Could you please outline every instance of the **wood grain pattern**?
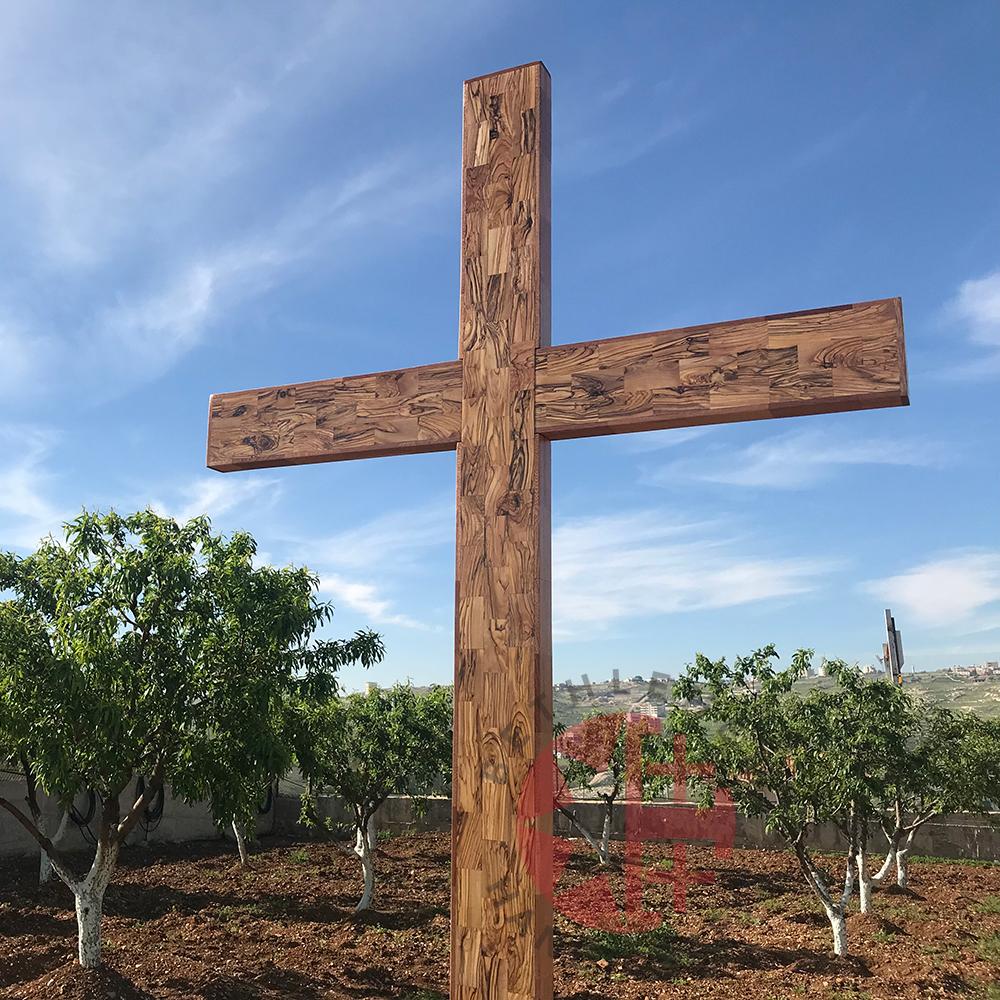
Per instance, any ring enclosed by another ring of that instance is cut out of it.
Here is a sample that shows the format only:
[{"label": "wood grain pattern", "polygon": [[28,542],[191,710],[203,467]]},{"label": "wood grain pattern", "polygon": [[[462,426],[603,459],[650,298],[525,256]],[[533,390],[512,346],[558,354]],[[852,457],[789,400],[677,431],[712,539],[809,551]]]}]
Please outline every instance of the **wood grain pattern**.
[{"label": "wood grain pattern", "polygon": [[536,361],[536,418],[538,432],[555,439],[797,415],[905,405],[908,399],[900,299],[870,302],[540,349]]},{"label": "wood grain pattern", "polygon": [[216,470],[228,471],[454,449],[461,429],[462,371],[458,361],[380,373],[213,395],[209,405],[208,466]]},{"label": "wood grain pattern", "polygon": [[[463,377],[462,428],[458,448],[455,718],[452,841],[452,998],[458,1000],[544,1000],[552,995],[552,902],[538,878],[552,863],[542,856],[551,826],[550,768],[534,782],[527,781],[536,755],[551,744],[551,691],[549,529],[549,445],[535,429],[535,355],[549,340],[549,77],[543,65],[536,63],[466,82],[464,96],[462,250],[460,349]],[[544,816],[527,844],[518,844],[518,813]]]},{"label": "wood grain pattern", "polygon": [[893,299],[554,347],[549,346],[550,202],[550,101],[548,73],[539,62],[466,81],[464,93],[459,361],[396,371],[216,395],[210,401],[208,466],[223,471],[457,449],[457,535],[454,771],[453,776],[451,997],[455,1000],[550,1000],[552,995],[551,776],[549,761],[531,776],[533,762],[550,754],[552,735],[549,439],[899,405],[908,403],[901,302]]}]

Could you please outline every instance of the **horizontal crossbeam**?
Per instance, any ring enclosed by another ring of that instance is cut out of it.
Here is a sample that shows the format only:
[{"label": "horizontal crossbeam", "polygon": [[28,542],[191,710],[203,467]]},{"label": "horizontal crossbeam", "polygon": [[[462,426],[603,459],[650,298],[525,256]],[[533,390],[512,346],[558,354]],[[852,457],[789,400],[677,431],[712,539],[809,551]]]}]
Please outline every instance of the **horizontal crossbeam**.
[{"label": "horizontal crossbeam", "polygon": [[221,472],[455,449],[461,427],[462,369],[456,361],[379,373],[212,395],[210,402],[207,465]]},{"label": "horizontal crossbeam", "polygon": [[[904,405],[908,402],[901,305],[898,298],[537,349],[535,363],[537,432],[555,439]],[[455,448],[461,434],[462,368],[460,360],[389,372],[214,395],[210,405],[208,466],[223,471],[447,450]]]},{"label": "horizontal crossbeam", "polygon": [[900,299],[889,299],[547,348],[539,352],[536,367],[536,425],[540,434],[558,439],[903,405],[908,403],[901,306]]}]

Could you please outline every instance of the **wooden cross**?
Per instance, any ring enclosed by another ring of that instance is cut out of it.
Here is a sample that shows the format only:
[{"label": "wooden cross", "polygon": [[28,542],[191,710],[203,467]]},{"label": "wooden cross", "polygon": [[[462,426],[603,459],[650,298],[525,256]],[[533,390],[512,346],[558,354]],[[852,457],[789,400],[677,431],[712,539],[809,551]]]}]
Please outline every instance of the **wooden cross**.
[{"label": "wooden cross", "polygon": [[457,550],[454,763],[452,813],[451,996],[457,1000],[544,1000],[552,995],[552,911],[544,873],[551,870],[551,795],[543,766],[529,783],[533,761],[544,758],[552,741],[551,685],[549,441],[556,439],[900,405],[908,403],[900,300],[892,299],[550,347],[550,78],[544,66],[537,62],[465,81],[463,125],[459,360],[394,371],[214,395],[210,403],[208,466],[225,471],[447,450],[457,451]]}]

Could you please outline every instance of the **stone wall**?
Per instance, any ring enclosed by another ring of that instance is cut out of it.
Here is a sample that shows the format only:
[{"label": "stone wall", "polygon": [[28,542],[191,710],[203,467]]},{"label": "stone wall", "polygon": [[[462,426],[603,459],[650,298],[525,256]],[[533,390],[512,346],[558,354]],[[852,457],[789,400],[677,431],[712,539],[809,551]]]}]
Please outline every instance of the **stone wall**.
[{"label": "stone wall", "polygon": [[[912,854],[951,858],[973,859],[1000,862],[1000,813],[986,815],[964,814],[942,816],[922,827],[914,839]],[[447,831],[450,827],[450,799],[439,797],[428,800],[426,813],[421,817],[416,814],[408,798],[390,798],[378,812],[378,828],[396,833],[431,831]],[[765,831],[762,819],[745,817],[735,813],[734,846],[784,850],[785,845],[779,835]],[[276,829],[288,833],[295,832],[299,808],[298,799],[280,796],[275,819]],[[810,844],[816,849],[839,852],[845,849],[842,836],[835,827],[824,825],[815,829]],[[604,821],[600,803],[580,802],[573,806],[578,818],[590,831],[599,831]],[[350,814],[338,800],[323,796],[319,801],[320,812],[335,823],[347,825],[351,822]],[[690,818],[695,811],[694,806],[669,803],[652,804],[646,802],[642,808],[669,813],[679,810]],[[624,839],[625,809],[619,804],[615,810],[612,830],[615,839]],[[558,813],[555,822],[556,831],[563,835],[573,835],[568,819]],[[666,815],[660,821],[665,830],[685,825],[683,818]],[[872,832],[872,851],[877,853],[885,840],[880,831],[875,828]]]},{"label": "stone wall", "polygon": [[[181,842],[214,838],[221,834],[214,824],[208,806],[203,803],[189,805],[174,797],[168,788],[165,793],[163,814],[159,822],[145,827],[141,822],[129,836],[128,843],[158,843]],[[5,811],[0,811],[0,856],[30,855],[39,852],[36,843],[15,819]],[[26,810],[24,781],[0,780],[0,795]],[[91,846],[84,831],[70,821],[67,825],[65,838],[59,844],[68,850],[85,849]],[[257,827],[259,835],[273,831],[276,810],[272,807],[267,814],[259,817]],[[49,830],[53,832],[58,824],[54,804],[43,798],[43,811],[49,824]],[[135,786],[130,786],[128,793],[122,795],[123,812]],[[81,795],[77,801],[77,809],[84,810],[88,799]],[[89,827],[96,831],[97,821],[96,814]]]},{"label": "stone wall", "polygon": [[[925,825],[914,839],[913,854],[942,857],[1000,861],[1000,813],[985,815],[961,814],[941,817]],[[147,830],[140,824],[129,838],[129,842],[167,843],[217,838],[219,833],[205,804],[187,805],[166,791],[163,816],[159,823]],[[380,810],[377,819],[379,828],[395,833],[448,830],[450,826],[450,799],[440,797],[428,799],[424,816],[417,815],[409,798],[390,798]],[[290,835],[309,835],[297,825],[300,803],[295,795],[282,794],[275,797],[272,809],[257,820],[258,836],[274,832]],[[762,820],[735,815],[734,846],[780,849],[784,846],[779,836],[765,832]],[[9,814],[0,811],[0,856],[30,855],[38,851],[33,841]],[[318,801],[321,814],[346,828],[352,823],[349,811],[336,799],[324,796]],[[844,849],[841,836],[834,827],[819,827],[811,838],[814,848],[836,851]],[[574,807],[580,820],[591,830],[600,830],[602,816],[598,802],[579,802]],[[24,800],[23,783],[0,780],[0,794],[19,804]],[[89,847],[84,833],[71,822],[64,845],[69,849]],[[668,812],[680,810],[689,815],[694,812],[692,805],[646,804],[642,808]],[[620,804],[614,814],[613,835],[618,840],[624,835],[625,812]],[[569,821],[557,814],[555,826],[560,835],[572,834]],[[684,821],[678,816],[665,815],[662,820],[667,830]],[[883,841],[880,832],[873,831],[872,850],[877,851]],[[45,808],[54,819],[51,803]]]}]

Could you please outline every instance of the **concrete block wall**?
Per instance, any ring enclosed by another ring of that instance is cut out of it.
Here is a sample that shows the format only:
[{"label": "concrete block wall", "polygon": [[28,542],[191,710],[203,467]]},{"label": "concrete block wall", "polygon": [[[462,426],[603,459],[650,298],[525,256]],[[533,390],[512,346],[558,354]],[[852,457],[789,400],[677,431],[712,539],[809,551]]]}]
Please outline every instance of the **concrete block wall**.
[{"label": "concrete block wall", "polygon": [[[912,853],[938,857],[1000,861],[1000,813],[985,815],[962,814],[940,817],[924,826],[915,837]],[[130,837],[128,842],[169,843],[218,838],[219,834],[206,804],[186,805],[166,790],[163,817],[156,827],[146,832],[140,824]],[[377,816],[378,828],[396,834],[427,831],[443,832],[450,829],[450,800],[442,796],[426,799],[426,812],[420,816],[406,797],[392,797],[383,804]],[[276,833],[309,836],[309,832],[298,826],[300,803],[296,795],[275,795],[271,811],[257,818],[257,835]],[[735,814],[735,846],[784,850],[784,844],[779,835],[765,831],[763,819]],[[10,814],[0,811],[0,856],[32,855],[38,852],[35,843]],[[822,825],[814,830],[811,845],[820,850],[843,851],[843,840],[837,828]],[[343,803],[332,797],[321,797],[318,803],[321,815],[349,828],[353,817]],[[594,832],[600,829],[604,818],[599,802],[579,802],[573,806],[581,822]],[[63,845],[67,849],[87,849],[90,845],[79,828],[70,822]],[[24,800],[23,782],[0,781],[0,794],[19,805]],[[614,813],[612,831],[616,840],[624,838],[625,810],[620,803]],[[661,810],[694,810],[692,805],[666,803],[644,804],[642,808]],[[568,819],[558,813],[553,824],[558,834],[573,835]],[[878,851],[883,839],[877,829],[872,834],[872,851]],[[56,813],[51,803],[44,805],[54,827]]]},{"label": "concrete block wall", "polygon": [[[174,843],[216,838],[221,834],[212,819],[210,810],[205,802],[190,805],[174,797],[168,787],[165,791],[163,815],[159,823],[146,830],[141,822],[129,837],[128,843]],[[25,856],[38,854],[37,844],[16,820],[5,810],[0,815],[0,856]],[[70,821],[67,825],[64,838],[59,845],[67,850],[86,850],[92,846],[82,830]],[[27,811],[24,782],[15,780],[1,780],[0,795]],[[270,812],[257,818],[257,835],[270,833],[274,829],[276,809],[272,806]],[[47,818],[49,832],[53,834],[58,824],[56,805],[42,796],[43,813]],[[134,791],[134,782],[121,797],[123,812]],[[82,795],[77,798],[77,808],[82,810],[86,805],[86,797]],[[97,815],[89,826],[96,831]],[[280,800],[276,795],[275,804]]]},{"label": "concrete block wall", "polygon": [[[966,814],[943,816],[923,826],[914,838],[912,854],[1000,862],[1000,812],[986,815]],[[443,831],[450,830],[450,799],[442,797],[427,799],[425,815],[419,817],[408,798],[394,796],[384,803],[376,817],[378,828],[395,833]],[[735,812],[734,846],[741,847],[783,850],[786,846],[779,834],[766,831],[763,818],[747,817]],[[815,849],[838,853],[846,849],[840,830],[831,825],[820,825],[813,830],[809,845]],[[287,833],[295,833],[300,804],[296,798],[281,796],[276,810],[275,829]],[[590,831],[599,831],[603,824],[602,805],[596,802],[577,802],[573,808],[578,818]],[[329,817],[336,823],[351,824],[351,815],[341,802],[331,797],[320,797],[319,804],[321,815]],[[612,825],[612,835],[616,840],[624,839],[625,809],[620,802],[615,808]],[[643,803],[643,809],[694,811],[694,805],[667,803]],[[574,836],[569,819],[558,813],[554,821],[554,831],[563,836]],[[872,830],[871,841],[873,853],[877,853],[885,839],[878,828]]]}]

